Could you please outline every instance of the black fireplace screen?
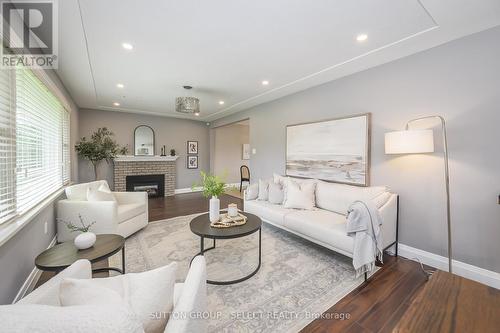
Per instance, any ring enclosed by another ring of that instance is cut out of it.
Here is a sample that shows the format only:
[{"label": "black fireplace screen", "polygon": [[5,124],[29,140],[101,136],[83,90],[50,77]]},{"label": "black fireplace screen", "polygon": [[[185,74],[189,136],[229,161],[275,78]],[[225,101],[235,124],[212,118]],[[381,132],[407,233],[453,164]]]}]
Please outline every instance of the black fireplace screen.
[{"label": "black fireplace screen", "polygon": [[126,176],[126,191],[134,191],[138,192],[140,191],[147,192],[149,197],[163,197],[164,193],[165,175],[136,175],[134,176]]}]

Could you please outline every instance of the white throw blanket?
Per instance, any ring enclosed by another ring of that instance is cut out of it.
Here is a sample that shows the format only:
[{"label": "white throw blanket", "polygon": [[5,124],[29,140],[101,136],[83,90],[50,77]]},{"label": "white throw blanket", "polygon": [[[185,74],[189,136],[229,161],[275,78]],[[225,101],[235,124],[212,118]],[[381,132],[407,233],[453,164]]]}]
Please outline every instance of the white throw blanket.
[{"label": "white throw blanket", "polygon": [[354,238],[353,265],[356,271],[356,277],[366,272],[372,271],[375,266],[375,262],[377,258],[382,262],[383,252],[383,244],[380,226],[382,222],[378,209],[372,202],[356,201],[349,206],[347,220],[347,234]]}]

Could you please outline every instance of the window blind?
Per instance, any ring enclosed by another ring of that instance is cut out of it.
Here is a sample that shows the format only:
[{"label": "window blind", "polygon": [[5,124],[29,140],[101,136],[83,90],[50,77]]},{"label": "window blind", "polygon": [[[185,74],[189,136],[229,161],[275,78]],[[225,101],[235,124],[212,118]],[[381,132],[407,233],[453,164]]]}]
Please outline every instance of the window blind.
[{"label": "window blind", "polygon": [[13,70],[4,69],[0,71],[0,223],[6,222],[16,215],[16,172],[16,127],[14,90],[15,86],[13,82],[14,72]]},{"label": "window blind", "polygon": [[16,191],[17,213],[23,213],[44,199],[63,185],[65,181],[69,180],[69,116],[67,112],[59,101],[29,69],[16,69]]},{"label": "window blind", "polygon": [[62,120],[62,175],[62,179],[64,186],[70,182],[71,174],[70,176],[71,171],[70,140],[70,113],[63,109]]}]

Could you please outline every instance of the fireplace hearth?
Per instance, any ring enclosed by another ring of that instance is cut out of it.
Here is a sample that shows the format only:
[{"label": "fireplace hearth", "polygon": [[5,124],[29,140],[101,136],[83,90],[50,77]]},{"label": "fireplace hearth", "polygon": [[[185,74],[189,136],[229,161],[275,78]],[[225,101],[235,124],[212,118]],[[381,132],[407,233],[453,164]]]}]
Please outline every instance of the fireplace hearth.
[{"label": "fireplace hearth", "polygon": [[136,175],[126,176],[126,191],[144,192],[148,192],[148,197],[164,197],[165,179],[165,175],[157,174],[159,175]]}]

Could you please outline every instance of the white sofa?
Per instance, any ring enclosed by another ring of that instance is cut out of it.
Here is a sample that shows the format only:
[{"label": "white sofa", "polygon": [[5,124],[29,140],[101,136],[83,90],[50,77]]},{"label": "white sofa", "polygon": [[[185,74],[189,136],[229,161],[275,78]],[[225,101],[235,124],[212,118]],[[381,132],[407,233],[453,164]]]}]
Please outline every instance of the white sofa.
[{"label": "white sofa", "polygon": [[[207,321],[199,315],[206,313],[207,309],[206,280],[206,264],[203,256],[197,256],[192,263],[184,283],[176,283],[174,289],[173,310],[164,332],[169,333],[177,333],[206,332],[207,328]],[[39,287],[15,304],[34,304],[56,306],[60,306],[59,295],[59,287],[63,279],[67,278],[84,279],[92,279],[92,274],[91,263],[87,260],[79,260]]]},{"label": "white sofa", "polygon": [[148,196],[146,192],[112,192],[117,201],[87,201],[87,189],[97,190],[102,184],[108,185],[104,179],[99,181],[79,184],[67,187],[65,191],[67,199],[58,201],[57,210],[57,216],[59,221],[57,224],[57,232],[58,242],[64,242],[74,239],[78,233],[71,233],[62,221],[70,221],[74,223],[79,223],[78,215],[81,214],[86,223],[97,222],[91,227],[91,231],[97,234],[104,234],[108,233],[117,234],[127,237],[148,225]]},{"label": "white sofa", "polygon": [[398,196],[388,191],[386,187],[381,186],[371,187],[361,187],[325,182],[317,179],[315,193],[316,208],[312,210],[287,209],[280,205],[272,204],[267,201],[253,200],[247,200],[245,191],[244,211],[259,216],[263,221],[327,248],[352,258],[354,245],[354,238],[347,235],[346,228],[346,214],[351,203],[357,200],[373,200],[379,209],[383,222],[381,227],[384,249],[396,244],[396,256],[397,252]]}]

